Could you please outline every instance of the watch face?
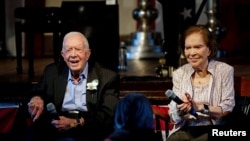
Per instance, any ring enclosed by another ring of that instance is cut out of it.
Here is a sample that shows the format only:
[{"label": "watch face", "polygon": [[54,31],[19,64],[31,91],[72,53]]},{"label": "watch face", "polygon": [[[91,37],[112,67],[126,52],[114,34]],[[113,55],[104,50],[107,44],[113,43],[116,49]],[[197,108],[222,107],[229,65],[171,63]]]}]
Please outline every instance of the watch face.
[{"label": "watch face", "polygon": [[209,112],[206,108],[204,111],[205,114],[208,114]]},{"label": "watch face", "polygon": [[209,113],[209,109],[208,105],[204,104],[204,113],[207,113],[205,114]]}]

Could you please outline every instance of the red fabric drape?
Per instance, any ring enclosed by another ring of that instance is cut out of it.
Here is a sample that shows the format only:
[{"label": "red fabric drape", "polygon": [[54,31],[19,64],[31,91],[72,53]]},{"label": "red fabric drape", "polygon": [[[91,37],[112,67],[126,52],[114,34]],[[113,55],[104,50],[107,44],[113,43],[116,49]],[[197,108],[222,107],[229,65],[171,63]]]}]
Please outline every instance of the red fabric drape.
[{"label": "red fabric drape", "polygon": [[18,108],[0,108],[0,133],[6,133],[10,132],[14,124],[16,117],[16,116],[18,112]]}]

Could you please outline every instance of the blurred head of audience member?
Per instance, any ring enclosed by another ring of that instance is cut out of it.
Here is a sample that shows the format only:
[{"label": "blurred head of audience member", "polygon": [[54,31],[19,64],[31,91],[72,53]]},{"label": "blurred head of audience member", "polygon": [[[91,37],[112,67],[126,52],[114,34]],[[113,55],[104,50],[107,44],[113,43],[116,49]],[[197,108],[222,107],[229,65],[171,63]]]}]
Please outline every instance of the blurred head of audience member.
[{"label": "blurred head of audience member", "polygon": [[104,141],[127,141],[140,140],[147,141],[151,140],[152,141],[154,137],[154,122],[152,109],[150,101],[148,100],[144,94],[136,93],[131,93],[126,95],[118,102],[118,103],[115,114],[114,121],[114,132]]}]

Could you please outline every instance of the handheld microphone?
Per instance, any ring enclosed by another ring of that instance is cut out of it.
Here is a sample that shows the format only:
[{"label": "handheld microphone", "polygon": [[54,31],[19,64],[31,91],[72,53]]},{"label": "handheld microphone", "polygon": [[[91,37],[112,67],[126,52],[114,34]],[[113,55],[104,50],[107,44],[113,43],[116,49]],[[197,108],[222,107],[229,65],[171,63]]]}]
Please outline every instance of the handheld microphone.
[{"label": "handheld microphone", "polygon": [[[184,102],[177,96],[176,96],[172,90],[167,90],[165,93],[165,94],[170,100],[174,100],[177,104],[181,104]],[[198,115],[195,110],[194,108],[193,110],[193,106],[189,112],[191,114],[196,117],[198,116]]]},{"label": "handheld microphone", "polygon": [[52,103],[48,103],[47,106],[47,111],[51,114],[52,118],[52,119],[56,120],[60,120],[59,116],[57,112],[54,104]]}]

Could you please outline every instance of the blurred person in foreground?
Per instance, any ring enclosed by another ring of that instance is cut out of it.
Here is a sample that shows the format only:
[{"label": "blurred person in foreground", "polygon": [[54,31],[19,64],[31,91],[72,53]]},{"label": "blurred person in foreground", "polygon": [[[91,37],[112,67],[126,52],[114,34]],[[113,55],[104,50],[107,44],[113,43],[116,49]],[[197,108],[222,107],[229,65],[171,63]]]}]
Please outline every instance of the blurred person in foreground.
[{"label": "blurred person in foreground", "polygon": [[114,132],[107,137],[104,141],[155,141],[154,123],[153,112],[151,106],[151,104],[144,94],[136,93],[130,93],[123,96],[125,97],[121,99],[117,105],[115,113],[114,122],[114,128],[115,128]]},{"label": "blurred person in foreground", "polygon": [[[182,104],[178,104],[172,100],[169,105],[170,108],[169,113],[173,126],[166,141],[183,141],[200,140],[204,141],[208,140],[208,132],[212,132],[209,127],[220,124],[222,118],[232,112],[235,105],[234,75],[234,70],[232,66],[223,62],[217,61],[214,58],[217,52],[217,43],[213,35],[205,25],[196,25],[188,28],[182,37],[182,48],[188,64],[185,64],[174,71],[172,79],[173,83],[173,91],[183,102]],[[196,117],[189,113],[192,108],[196,110],[199,115]]]},{"label": "blurred person in foreground", "polygon": [[[90,57],[91,51],[89,47],[89,44],[85,36],[79,32],[69,32],[64,36],[61,54],[64,60],[58,63],[53,63],[46,66],[40,81],[35,86],[32,92],[32,96],[28,104],[28,111],[33,120],[33,124],[29,127],[28,134],[26,139],[30,141],[84,141],[95,141],[102,140],[113,131],[113,116],[115,107],[118,101],[119,91],[118,92],[119,80],[119,75],[113,71],[110,70],[103,67],[97,63],[88,63]],[[60,120],[53,119],[51,112],[47,111],[46,107],[48,103],[54,104],[56,112],[59,116]]]}]

